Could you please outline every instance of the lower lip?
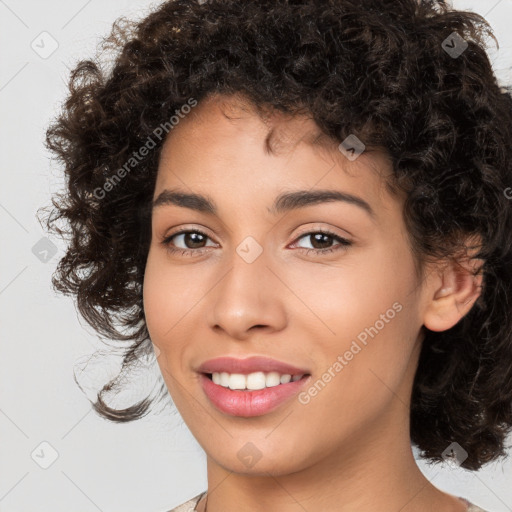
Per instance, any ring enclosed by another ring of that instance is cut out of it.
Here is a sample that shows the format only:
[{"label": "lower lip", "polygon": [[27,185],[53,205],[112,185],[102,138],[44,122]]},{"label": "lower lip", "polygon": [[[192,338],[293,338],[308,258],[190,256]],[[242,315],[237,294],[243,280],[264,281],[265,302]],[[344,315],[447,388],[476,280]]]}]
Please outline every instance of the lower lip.
[{"label": "lower lip", "polygon": [[299,391],[310,377],[308,374],[299,380],[259,390],[232,390],[216,384],[204,374],[200,374],[200,380],[202,388],[208,398],[213,405],[222,412],[233,416],[250,417],[264,415],[274,410],[299,392]]}]

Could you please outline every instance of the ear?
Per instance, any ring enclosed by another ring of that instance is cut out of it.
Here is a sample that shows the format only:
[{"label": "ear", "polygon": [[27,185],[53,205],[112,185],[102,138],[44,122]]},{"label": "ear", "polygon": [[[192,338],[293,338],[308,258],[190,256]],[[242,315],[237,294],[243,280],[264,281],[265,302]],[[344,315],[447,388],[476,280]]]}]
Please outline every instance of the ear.
[{"label": "ear", "polygon": [[434,284],[429,289],[428,303],[424,315],[424,326],[432,331],[446,331],[455,325],[469,312],[481,293],[483,278],[483,260],[470,257],[466,255],[464,258],[453,259],[437,272],[436,278],[430,281]]}]

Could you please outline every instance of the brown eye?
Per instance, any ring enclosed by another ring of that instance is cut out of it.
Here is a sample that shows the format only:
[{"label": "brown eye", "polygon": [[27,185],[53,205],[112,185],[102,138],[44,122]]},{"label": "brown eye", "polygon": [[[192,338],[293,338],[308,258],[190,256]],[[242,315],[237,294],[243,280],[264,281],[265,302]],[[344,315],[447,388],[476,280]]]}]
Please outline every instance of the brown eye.
[{"label": "brown eye", "polygon": [[319,249],[324,249],[329,248],[333,240],[333,236],[323,233],[316,233],[308,235],[312,244],[314,248]]},{"label": "brown eye", "polygon": [[[183,255],[191,255],[194,253],[202,253],[202,251],[206,246],[204,245],[209,238],[205,233],[197,230],[183,230],[172,234],[164,238],[161,243],[165,246],[168,251],[172,253],[179,252]],[[176,244],[184,244],[186,247],[176,247]]]},{"label": "brown eye", "polygon": [[[316,231],[302,234],[297,240],[306,239],[308,238],[313,248],[299,247],[300,250],[305,250],[309,254],[310,250],[319,255],[339,250],[345,250],[352,245],[352,242],[328,231]],[[338,246],[332,247],[331,245],[333,240],[337,240],[339,242]]]},{"label": "brown eye", "polygon": [[183,243],[189,248],[200,248],[205,241],[206,236],[201,233],[197,232],[186,232],[179,235],[173,235],[176,236],[183,236]]}]

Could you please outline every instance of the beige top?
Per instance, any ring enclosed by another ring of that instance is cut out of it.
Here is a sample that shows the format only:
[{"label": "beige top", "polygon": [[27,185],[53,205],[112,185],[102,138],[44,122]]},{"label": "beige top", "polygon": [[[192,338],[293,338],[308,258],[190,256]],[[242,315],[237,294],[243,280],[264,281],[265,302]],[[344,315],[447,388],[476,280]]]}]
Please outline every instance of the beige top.
[{"label": "beige top", "polygon": [[[206,490],[198,495],[168,512],[194,512],[198,503],[201,499],[206,493]],[[462,502],[468,506],[467,512],[488,512],[483,509],[471,503],[464,498],[458,497]]]}]

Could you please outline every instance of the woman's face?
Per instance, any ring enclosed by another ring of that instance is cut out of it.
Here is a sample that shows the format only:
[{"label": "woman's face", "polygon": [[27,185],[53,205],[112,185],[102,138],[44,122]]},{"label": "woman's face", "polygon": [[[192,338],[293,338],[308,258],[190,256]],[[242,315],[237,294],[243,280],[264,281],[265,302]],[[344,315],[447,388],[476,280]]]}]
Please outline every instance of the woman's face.
[{"label": "woman's face", "polygon": [[[392,169],[383,154],[364,153],[352,161],[335,146],[312,144],[319,130],[313,121],[276,115],[263,121],[250,110],[224,97],[224,112],[229,111],[231,120],[224,115],[217,97],[201,103],[172,130],[163,146],[154,195],[151,243],[144,280],[144,308],[150,336],[157,348],[159,365],[171,395],[186,424],[212,460],[233,472],[260,474],[271,472],[275,475],[295,472],[332,457],[347,459],[362,447],[378,446],[386,428],[408,437],[409,397],[419,352],[422,321],[422,298],[402,216],[402,201],[390,195],[383,182]],[[336,200],[302,202],[309,195],[320,191],[341,194]],[[276,154],[267,152],[264,141],[271,127],[276,127]],[[278,197],[300,191],[304,193],[286,201]],[[253,360],[251,366],[242,360],[260,356],[274,361]],[[226,357],[232,361],[207,362]],[[236,389],[248,385],[254,390]]]}]

